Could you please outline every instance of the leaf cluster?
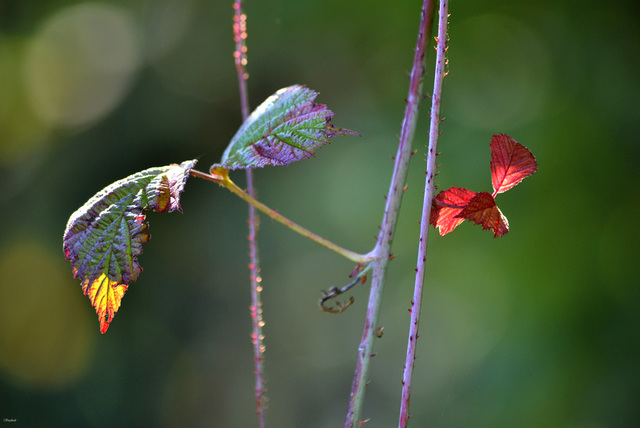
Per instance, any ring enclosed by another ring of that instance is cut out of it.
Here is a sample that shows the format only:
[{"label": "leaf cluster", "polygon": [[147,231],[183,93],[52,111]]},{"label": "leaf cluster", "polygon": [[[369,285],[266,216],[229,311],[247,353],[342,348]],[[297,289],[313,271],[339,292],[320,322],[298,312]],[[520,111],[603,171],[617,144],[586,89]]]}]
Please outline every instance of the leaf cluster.
[{"label": "leaf cluster", "polygon": [[[298,84],[280,90],[270,97],[251,114],[232,139],[220,162],[211,166],[211,175],[193,170],[196,160],[144,170],[116,182],[100,191],[70,217],[64,234],[63,247],[65,258],[71,262],[74,277],[80,279],[84,294],[88,296],[98,315],[101,333],[106,332],[130,283],[137,279],[142,270],[137,258],[142,254],[142,245],[150,239],[144,211],[151,210],[161,212],[181,211],[180,197],[188,177],[194,175],[214,181],[254,204],[264,205],[246,196],[229,178],[229,170],[284,165],[314,156],[316,150],[329,142],[329,138],[339,135],[359,135],[353,131],[334,127],[331,122],[334,113],[323,105],[315,104],[316,92]],[[537,163],[530,151],[507,135],[494,135],[491,142],[491,167],[493,194],[454,187],[439,193],[433,200],[430,223],[444,235],[452,231],[466,219],[493,231],[496,238],[508,232],[508,221],[496,205],[494,196],[511,188],[537,170]],[[341,254],[352,254],[347,250],[341,249]]]},{"label": "leaf cluster", "polygon": [[[71,262],[74,278],[80,278],[84,294],[88,296],[98,315],[101,333],[106,332],[131,281],[135,281],[142,270],[137,259],[142,253],[142,245],[150,240],[144,210],[163,212],[180,211],[180,197],[187,179],[194,171],[195,159],[179,164],[147,169],[120,180],[100,191],[70,217],[63,237],[63,248],[66,259]],[[317,92],[299,85],[294,85],[278,91],[259,106],[242,125],[231,141],[219,164],[214,164],[211,168],[220,185],[235,186],[227,176],[230,169],[285,165],[313,156],[316,150],[329,142],[329,138],[339,135],[359,135],[351,130],[336,128],[330,123],[334,113],[322,105],[314,104]]]},{"label": "leaf cluster", "polygon": [[520,183],[523,179],[537,171],[538,166],[534,156],[528,149],[506,134],[493,135],[490,145],[491,153],[491,160],[490,165],[493,190],[493,194],[486,192],[474,192],[465,188],[452,187],[439,193],[433,200],[429,223],[439,230],[440,235],[443,236],[452,231],[466,219],[480,226],[485,230],[492,230],[495,237],[501,237],[509,231],[509,222],[495,203],[495,196],[508,190]]}]

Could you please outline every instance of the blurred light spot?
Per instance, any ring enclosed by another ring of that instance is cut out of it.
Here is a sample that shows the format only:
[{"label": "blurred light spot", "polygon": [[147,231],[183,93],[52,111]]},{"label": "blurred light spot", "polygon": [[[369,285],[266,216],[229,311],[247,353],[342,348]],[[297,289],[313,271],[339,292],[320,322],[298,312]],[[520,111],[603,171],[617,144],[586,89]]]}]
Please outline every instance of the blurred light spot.
[{"label": "blurred light spot", "polygon": [[36,115],[26,99],[24,83],[20,65],[21,64],[24,41],[17,39],[7,39],[0,39],[0,162],[6,164],[19,162],[43,146],[47,140],[48,128]]},{"label": "blurred light spot", "polygon": [[[162,84],[173,93],[180,96],[207,102],[223,99],[229,96],[227,89],[236,89],[237,85],[225,85],[221,88],[219,82],[235,78],[235,71],[234,67],[224,68],[220,64],[233,64],[229,45],[222,41],[228,41],[231,36],[231,20],[228,27],[216,25],[197,9],[204,6],[192,0],[186,1],[155,0],[149,7],[151,11],[144,14],[145,51],[149,64]],[[229,20],[232,15],[230,10]],[[237,99],[235,92],[233,96]]]},{"label": "blurred light spot", "polygon": [[46,122],[60,126],[81,126],[100,119],[117,106],[128,90],[139,64],[139,53],[133,21],[126,11],[111,5],[96,3],[84,3],[64,9],[49,19],[29,47],[25,59],[25,73],[30,99],[35,110]]},{"label": "blurred light spot", "polygon": [[95,321],[88,315],[92,312],[85,307],[90,303],[83,296],[79,285],[71,277],[71,269],[63,270],[62,254],[55,254],[33,241],[16,242],[5,248],[0,257],[0,292],[2,296],[0,300],[0,368],[21,383],[37,387],[56,387],[71,382],[81,374],[88,361],[94,338],[98,335]]},{"label": "blurred light spot", "polygon": [[150,61],[154,61],[160,58],[173,49],[180,42],[184,35],[186,30],[192,22],[192,18],[194,13],[192,0],[182,0],[178,2],[174,0],[152,0],[147,2],[143,17],[144,43],[145,55]]},{"label": "blurred light spot", "polygon": [[468,19],[452,27],[452,39],[449,44],[449,78],[445,80],[445,98],[450,97],[450,107],[444,109],[444,115],[460,122],[468,122],[471,126],[493,131],[509,127],[514,127],[532,120],[542,113],[549,88],[549,56],[539,37],[522,22],[509,17],[496,15],[486,15]]}]

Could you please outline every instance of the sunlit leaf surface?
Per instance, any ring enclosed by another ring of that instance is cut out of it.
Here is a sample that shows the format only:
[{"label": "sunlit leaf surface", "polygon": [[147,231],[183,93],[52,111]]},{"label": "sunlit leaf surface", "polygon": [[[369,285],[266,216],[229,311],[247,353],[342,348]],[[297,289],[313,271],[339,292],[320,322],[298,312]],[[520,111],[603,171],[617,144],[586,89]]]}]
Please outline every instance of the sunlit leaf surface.
[{"label": "sunlit leaf surface", "polygon": [[475,196],[474,192],[464,188],[451,187],[450,189],[440,192],[433,200],[430,216],[430,224],[439,229],[440,236],[443,236],[452,231],[460,224],[464,221],[464,217],[459,216],[470,200]]},{"label": "sunlit leaf surface", "polygon": [[452,231],[466,219],[482,226],[484,230],[492,230],[495,237],[501,237],[509,231],[509,222],[497,206],[494,197],[498,194],[510,189],[516,185],[526,177],[536,172],[538,166],[534,156],[528,149],[505,134],[493,135],[490,145],[491,153],[491,160],[490,164],[494,193],[482,192],[476,193],[468,189],[453,187],[438,194],[433,198],[430,216],[430,224],[437,228],[442,236]]},{"label": "sunlit leaf surface", "polygon": [[494,237],[500,237],[507,233],[509,229],[509,225],[507,219],[496,205],[494,198],[487,192],[479,192],[468,202],[466,206],[459,215],[465,219],[472,221],[477,225],[481,225],[484,230],[492,230],[494,233]]},{"label": "sunlit leaf surface", "polygon": [[220,163],[212,166],[212,168],[220,167],[231,169],[286,165],[296,161],[314,156],[316,149],[328,143],[330,137],[341,135],[359,135],[355,132],[347,129],[335,128],[330,121],[334,113],[323,105],[314,104],[317,92],[302,86],[295,85],[281,89],[262,103],[247,119],[236,133],[223,155]]},{"label": "sunlit leaf surface", "polygon": [[90,299],[98,315],[102,333],[106,332],[111,321],[120,306],[121,300],[131,281],[135,281],[142,270],[136,258],[142,253],[142,244],[148,241],[150,236],[147,232],[148,224],[145,220],[144,210],[164,211],[169,212],[181,209],[179,201],[187,178],[196,161],[192,160],[178,165],[150,168],[113,183],[98,193],[73,214],[69,219],[64,236],[63,248],[66,259],[70,261],[75,279],[79,277],[84,292]]},{"label": "sunlit leaf surface", "polygon": [[534,156],[528,149],[505,134],[493,135],[490,146],[491,150],[491,164],[492,183],[494,191],[494,196],[499,193],[505,192],[519,183],[526,177],[537,171],[538,166]]}]

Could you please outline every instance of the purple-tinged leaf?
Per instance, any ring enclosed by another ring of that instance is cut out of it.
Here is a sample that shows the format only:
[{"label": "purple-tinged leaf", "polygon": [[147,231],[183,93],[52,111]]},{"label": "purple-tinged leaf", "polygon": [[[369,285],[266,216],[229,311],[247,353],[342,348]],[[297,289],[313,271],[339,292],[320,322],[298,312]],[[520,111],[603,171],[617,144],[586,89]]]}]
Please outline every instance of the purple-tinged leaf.
[{"label": "purple-tinged leaf", "polygon": [[223,155],[221,162],[212,166],[211,169],[220,167],[232,170],[242,168],[287,165],[293,162],[314,156],[316,149],[328,143],[330,137],[338,135],[359,135],[355,132],[347,129],[335,128],[331,123],[331,118],[335,114],[323,105],[313,104],[318,92],[299,85],[295,85],[281,89],[262,103],[247,119],[236,133]]},{"label": "purple-tinged leaf", "polygon": [[142,251],[142,244],[149,240],[148,227],[143,211],[149,209],[162,212],[181,211],[179,200],[187,178],[196,161],[190,160],[178,165],[150,168],[113,183],[95,195],[69,218],[64,236],[63,247],[66,259],[70,261],[75,278],[80,278],[83,291],[90,299],[99,317],[102,333],[106,332],[113,317],[130,282],[135,281],[142,270],[137,260]]}]

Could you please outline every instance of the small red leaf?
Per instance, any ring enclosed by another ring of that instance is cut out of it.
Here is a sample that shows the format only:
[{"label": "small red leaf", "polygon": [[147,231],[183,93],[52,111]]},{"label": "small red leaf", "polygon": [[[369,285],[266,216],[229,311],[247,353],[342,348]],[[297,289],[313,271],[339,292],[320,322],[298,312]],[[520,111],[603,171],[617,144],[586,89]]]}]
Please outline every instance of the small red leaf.
[{"label": "small red leaf", "polygon": [[462,211],[476,194],[468,189],[462,188],[452,187],[447,190],[440,192],[433,200],[430,216],[430,224],[439,229],[440,236],[443,236],[452,231],[465,219],[460,215]]},{"label": "small red leaf", "polygon": [[507,233],[509,229],[508,221],[496,205],[493,196],[487,192],[479,192],[470,200],[465,208],[461,211],[460,216],[481,226],[485,230],[491,229],[494,233],[494,237],[500,237]]},{"label": "small red leaf", "polygon": [[528,149],[504,133],[499,135],[494,135],[490,144],[491,152],[491,165],[492,183],[494,191],[493,196],[506,191],[515,186],[526,177],[537,171],[538,166],[534,156]]}]

